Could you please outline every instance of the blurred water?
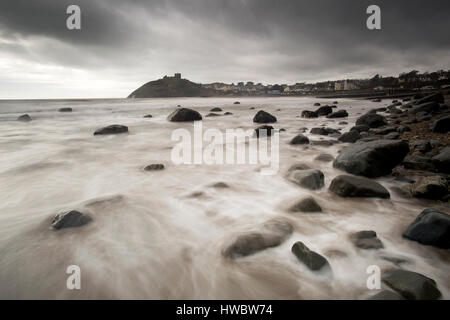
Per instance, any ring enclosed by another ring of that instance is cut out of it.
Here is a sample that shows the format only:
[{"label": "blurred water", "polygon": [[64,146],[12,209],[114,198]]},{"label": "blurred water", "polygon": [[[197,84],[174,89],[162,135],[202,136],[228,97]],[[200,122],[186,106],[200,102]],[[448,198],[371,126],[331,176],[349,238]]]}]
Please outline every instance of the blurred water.
[{"label": "blurred water", "polygon": [[[125,299],[363,299],[372,294],[366,287],[366,267],[375,264],[383,268],[395,267],[385,256],[406,259],[405,269],[419,272],[435,279],[445,298],[450,298],[449,251],[420,245],[402,238],[401,233],[426,205],[416,200],[404,199],[391,192],[392,199],[342,199],[328,192],[327,188],[333,177],[342,173],[332,168],[332,164],[315,161],[317,154],[330,153],[335,157],[344,144],[329,147],[311,146],[291,146],[287,143],[303,127],[309,128],[323,124],[346,131],[352,126],[358,114],[387,103],[340,99],[339,106],[351,113],[348,119],[305,119],[299,117],[302,110],[314,110],[313,102],[330,103],[316,98],[240,98],[241,105],[232,105],[236,98],[194,98],[125,100],[4,101],[0,102],[0,299],[98,299],[102,298]],[[170,160],[171,148],[177,143],[171,140],[171,132],[178,127],[192,130],[192,123],[170,123],[165,119],[178,105],[192,107],[205,116],[213,106],[232,112],[231,116],[203,118],[204,129],[253,128],[252,118],[260,108],[277,116],[276,128],[285,128],[280,137],[280,172],[274,176],[262,176],[255,165],[173,165]],[[295,228],[293,235],[282,245],[232,262],[222,258],[221,251],[237,235],[275,217],[288,219]],[[299,161],[325,172],[326,187],[319,191],[304,190],[286,181],[284,177],[287,168]],[[333,270],[332,274],[315,274],[299,263],[290,251],[292,244],[299,240],[328,258]],[[50,221],[57,212],[74,209],[89,213],[95,221],[83,227],[56,231],[49,230]],[[383,250],[358,250],[349,242],[348,233],[361,230],[375,230],[385,245]],[[285,209],[304,195],[313,195],[324,210],[323,214],[289,214]],[[81,267],[81,290],[67,290],[65,269],[72,263]],[[129,127],[129,134],[93,137],[94,130],[110,124],[123,124]],[[164,163],[166,170],[146,173],[142,168],[151,163]],[[403,185],[390,177],[378,179],[387,188]],[[14,121],[22,113],[28,113],[34,120],[28,123]],[[230,189],[217,189],[210,186],[217,182],[226,182]],[[329,254],[332,249],[345,252],[345,258]],[[60,107],[73,107],[73,113],[57,112]],[[196,192],[203,192],[198,198],[190,196]],[[338,125],[343,120],[348,121],[348,125]],[[316,141],[322,137],[308,135]],[[142,118],[151,113],[153,118]]]}]

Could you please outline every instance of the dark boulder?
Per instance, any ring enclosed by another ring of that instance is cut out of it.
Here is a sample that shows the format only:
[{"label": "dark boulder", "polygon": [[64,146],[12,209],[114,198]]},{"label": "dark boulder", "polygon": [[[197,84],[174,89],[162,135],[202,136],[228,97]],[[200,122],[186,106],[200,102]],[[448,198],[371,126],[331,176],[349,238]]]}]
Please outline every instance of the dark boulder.
[{"label": "dark boulder", "polygon": [[360,139],[361,139],[361,136],[359,132],[355,130],[351,130],[351,131],[344,133],[340,138],[339,136],[338,140],[345,143],[354,143]]},{"label": "dark boulder", "polygon": [[238,101],[236,101],[232,104],[239,105],[241,103]]},{"label": "dark boulder", "polygon": [[218,107],[215,107],[209,110],[212,112],[222,112],[223,110],[222,109]]},{"label": "dark boulder", "polygon": [[440,107],[439,103],[435,102],[428,102],[416,106],[410,109],[409,109],[408,113],[412,114],[427,113],[435,112],[439,111]]},{"label": "dark boulder", "polygon": [[264,125],[255,129],[255,136],[258,138],[263,137],[267,137],[272,136],[275,130],[274,127],[273,127],[269,125]]},{"label": "dark boulder", "polygon": [[372,180],[366,178],[346,175],[340,175],[333,179],[329,187],[329,190],[342,197],[369,197],[390,198],[390,192],[380,184]]},{"label": "dark boulder", "polygon": [[444,117],[443,117],[434,121],[430,127],[431,131],[435,133],[448,133],[450,130],[450,116],[446,116]]},{"label": "dark boulder", "polygon": [[435,166],[432,162],[430,158],[421,156],[408,156],[403,160],[402,164],[404,168],[412,170],[435,171]]},{"label": "dark boulder", "polygon": [[314,111],[305,110],[301,113],[301,117],[304,118],[317,118],[318,116],[318,114]]},{"label": "dark boulder", "polygon": [[202,117],[200,113],[194,110],[187,108],[180,108],[171,113],[168,117],[168,120],[172,122],[184,122],[197,121],[202,120]]},{"label": "dark boulder", "polygon": [[221,116],[221,114],[213,113],[209,113],[204,117],[214,117]]},{"label": "dark boulder", "polygon": [[309,269],[313,271],[317,271],[325,267],[330,268],[330,266],[326,258],[319,254],[311,250],[305,245],[299,241],[292,246],[291,252],[296,256],[299,261],[306,265]]},{"label": "dark boulder", "polygon": [[162,164],[152,164],[147,166],[143,169],[146,171],[157,171],[162,170],[166,167]]},{"label": "dark boulder", "polygon": [[337,111],[327,115],[326,117],[329,118],[339,118],[348,117],[348,114],[346,110],[340,110],[338,111]]},{"label": "dark boulder", "polygon": [[318,103],[314,103],[314,106],[320,106],[322,104]]},{"label": "dark boulder", "polygon": [[318,115],[319,116],[327,116],[327,115],[332,113],[333,111],[331,107],[329,106],[323,106],[319,108],[315,111]]},{"label": "dark boulder", "polygon": [[303,134],[299,134],[293,138],[290,142],[291,145],[298,145],[309,144],[309,139],[305,136]]},{"label": "dark boulder", "polygon": [[84,225],[88,223],[92,220],[89,216],[75,210],[70,211],[57,214],[51,222],[52,228],[57,230],[65,228],[79,227]]},{"label": "dark boulder", "polygon": [[314,127],[316,128],[312,128],[310,131],[311,134],[323,135],[327,135],[334,134],[336,133],[340,135],[340,131],[336,129],[329,128],[323,127]]},{"label": "dark boulder", "polygon": [[402,125],[397,128],[397,132],[401,133],[410,132],[411,132],[411,128],[410,127],[405,125]]},{"label": "dark boulder", "polygon": [[370,127],[368,125],[364,125],[365,124],[361,125],[357,125],[351,128],[350,131],[356,131],[360,133],[362,132],[366,132],[370,130]]},{"label": "dark boulder", "polygon": [[290,213],[291,212],[322,212],[322,208],[320,206],[314,198],[310,196],[309,196],[302,199],[289,208]]},{"label": "dark boulder", "polygon": [[405,270],[398,269],[387,273],[382,279],[385,284],[408,300],[436,300],[441,297],[441,293],[438,289],[434,280],[418,273]]},{"label": "dark boulder", "polygon": [[146,115],[145,114],[144,118],[150,118],[154,117],[150,114]]},{"label": "dark boulder", "polygon": [[419,99],[414,102],[414,104],[420,105],[421,104],[432,102],[440,103],[444,103],[444,95],[443,97],[442,93],[437,93],[435,94],[429,95]]},{"label": "dark boulder", "polygon": [[253,121],[253,122],[258,123],[273,123],[277,122],[277,118],[269,113],[266,112],[262,110],[261,110],[254,116]]},{"label": "dark boulder", "polygon": [[283,220],[274,219],[267,222],[262,225],[255,231],[239,235],[222,253],[225,257],[233,259],[250,255],[260,251],[280,245],[292,234],[293,228],[291,224]]},{"label": "dark boulder", "polygon": [[26,114],[19,116],[17,119],[17,121],[27,122],[32,121],[32,118],[27,114]]},{"label": "dark boulder", "polygon": [[392,132],[396,132],[397,130],[398,129],[394,126],[388,126],[383,128],[377,129],[372,129],[368,132],[370,133],[380,135],[384,135],[388,134]]},{"label": "dark boulder", "polygon": [[423,177],[414,183],[411,187],[411,193],[414,197],[421,198],[437,200],[441,199],[449,193],[447,180],[440,176],[429,176],[427,177]]},{"label": "dark boulder", "polygon": [[350,234],[350,238],[354,245],[358,248],[366,250],[375,250],[384,248],[384,246],[380,239],[377,236],[376,232],[371,230],[367,230],[369,231],[361,231]]},{"label": "dark boulder", "polygon": [[385,117],[378,114],[371,114],[367,113],[358,118],[356,122],[356,125],[365,125],[370,127],[371,128],[377,128],[386,125],[388,123]]},{"label": "dark boulder", "polygon": [[311,169],[306,170],[294,170],[289,172],[287,178],[290,181],[304,188],[312,190],[316,190],[321,189],[324,185],[324,174],[319,170]]},{"label": "dark boulder", "polygon": [[73,111],[72,108],[68,107],[65,107],[61,108],[57,111],[62,112],[71,112]]},{"label": "dark boulder", "polygon": [[335,168],[343,170],[356,175],[361,175],[369,177],[377,177],[389,174],[395,166],[401,163],[409,151],[409,144],[403,141],[393,140],[377,140],[368,142],[360,141],[345,148],[337,157],[333,164]]},{"label": "dark boulder", "polygon": [[233,115],[233,113],[229,112],[225,112],[224,115]]},{"label": "dark boulder", "polygon": [[443,149],[437,155],[432,158],[432,161],[435,166],[439,172],[446,173],[450,173],[450,147],[447,147]]},{"label": "dark boulder", "polygon": [[427,208],[421,212],[415,220],[409,226],[403,234],[403,237],[420,243],[424,245],[428,245],[446,249],[450,249],[450,215],[433,208]]},{"label": "dark boulder", "polygon": [[94,132],[94,135],[102,135],[119,134],[128,132],[128,128],[127,126],[119,125],[109,125],[111,126],[104,127],[99,129]]}]

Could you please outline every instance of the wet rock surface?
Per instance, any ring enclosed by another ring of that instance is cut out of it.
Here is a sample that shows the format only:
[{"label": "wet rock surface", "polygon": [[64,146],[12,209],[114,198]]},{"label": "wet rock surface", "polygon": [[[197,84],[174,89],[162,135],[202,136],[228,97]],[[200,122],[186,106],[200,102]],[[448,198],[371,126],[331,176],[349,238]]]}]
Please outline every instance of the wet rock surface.
[{"label": "wet rock surface", "polygon": [[318,271],[324,268],[331,268],[326,258],[319,254],[311,250],[305,245],[299,241],[293,245],[291,250],[293,254],[297,257],[297,259],[301,262],[311,270],[314,271]]},{"label": "wet rock surface", "polygon": [[382,279],[385,284],[405,298],[409,300],[435,300],[441,298],[441,293],[437,287],[435,281],[421,274],[415,272],[404,270],[394,270],[385,275]]},{"label": "wet rock surface", "polygon": [[342,197],[371,197],[386,198],[390,198],[390,192],[380,184],[372,180],[366,178],[347,175],[340,175],[333,179],[330,185],[329,190]]},{"label": "wet rock surface", "polygon": [[312,190],[316,190],[321,189],[324,185],[324,174],[320,170],[312,169],[308,169],[306,170],[294,170],[289,172],[287,178],[290,181],[304,188]]},{"label": "wet rock surface", "polygon": [[202,120],[202,117],[200,113],[192,109],[186,108],[179,108],[173,112],[168,116],[168,120],[172,122],[184,122],[197,121]]},{"label": "wet rock surface", "polygon": [[80,227],[88,223],[92,220],[89,216],[75,210],[71,210],[73,211],[69,211],[57,214],[52,221],[51,225],[53,229],[57,230],[67,228],[71,228]]},{"label": "wet rock surface", "polygon": [[277,118],[269,113],[262,110],[261,110],[254,116],[253,121],[253,122],[258,123],[273,123],[277,122]]},{"label": "wet rock surface", "polygon": [[128,131],[128,127],[123,125],[109,125],[111,126],[104,127],[99,129],[94,132],[94,135],[107,135],[116,134],[127,133]]}]

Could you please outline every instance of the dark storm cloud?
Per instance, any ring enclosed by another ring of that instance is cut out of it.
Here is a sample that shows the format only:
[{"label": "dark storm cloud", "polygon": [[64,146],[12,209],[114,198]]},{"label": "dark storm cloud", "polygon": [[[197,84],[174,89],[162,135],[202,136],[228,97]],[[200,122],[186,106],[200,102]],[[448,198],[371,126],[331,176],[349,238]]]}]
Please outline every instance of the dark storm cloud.
[{"label": "dark storm cloud", "polygon": [[[393,74],[413,68],[428,69],[448,68],[449,58],[450,0],[413,1],[319,0],[312,1],[220,0],[167,0],[161,1],[77,0],[35,0],[31,1],[3,0],[0,4],[0,41],[0,50],[7,56],[23,60],[30,64],[43,64],[107,74],[109,79],[121,79],[131,85],[124,92],[143,82],[167,73],[178,71],[197,81],[225,81],[252,80],[266,82],[292,82],[306,80],[336,79],[354,76],[369,76],[376,73]],[[70,31],[65,27],[66,9],[69,4],[78,4],[82,11],[82,31]],[[369,4],[378,4],[382,11],[382,31],[370,31],[365,27],[367,18],[366,9]]]}]

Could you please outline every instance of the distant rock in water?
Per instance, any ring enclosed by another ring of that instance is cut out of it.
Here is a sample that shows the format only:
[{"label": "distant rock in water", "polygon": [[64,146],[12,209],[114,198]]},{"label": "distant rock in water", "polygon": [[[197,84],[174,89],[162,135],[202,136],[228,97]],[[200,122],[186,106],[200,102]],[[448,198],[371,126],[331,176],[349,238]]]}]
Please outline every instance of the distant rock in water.
[{"label": "distant rock in water", "polygon": [[402,162],[409,151],[409,146],[407,142],[395,140],[377,140],[367,142],[359,141],[354,144],[347,147],[340,153],[332,165],[338,169],[344,170],[351,174],[360,175],[373,178],[374,177],[379,177],[391,173],[392,169]]},{"label": "distant rock in water", "polygon": [[117,134],[124,133],[128,132],[128,127],[121,125],[112,125],[102,128],[99,129],[94,132],[94,135],[104,135]]},{"label": "distant rock in water", "polygon": [[424,245],[428,245],[446,249],[450,249],[450,215],[433,208],[427,208],[421,212],[417,218],[411,224],[403,234],[403,237],[420,243]]},{"label": "distant rock in water", "polygon": [[72,108],[68,107],[65,107],[61,108],[57,111],[62,112],[71,112],[73,111]]},{"label": "distant rock in water", "polygon": [[184,122],[197,121],[202,120],[202,118],[201,114],[194,110],[187,108],[179,108],[181,109],[177,109],[168,116],[168,120],[172,122]]},{"label": "distant rock in water", "polygon": [[297,259],[307,266],[311,271],[317,271],[325,267],[330,267],[330,266],[326,258],[319,254],[311,250],[305,245],[299,241],[292,246],[291,250],[293,254],[297,257]]},{"label": "distant rock in water", "polygon": [[305,136],[303,134],[299,134],[293,138],[290,142],[291,145],[298,145],[309,144],[309,139]]},{"label": "distant rock in water", "polygon": [[205,117],[217,117],[222,115],[220,114],[219,114],[211,112],[212,113],[208,113]]},{"label": "distant rock in water", "polygon": [[326,117],[329,118],[341,118],[348,117],[348,114],[346,110],[340,110],[338,111],[337,111],[327,115]]},{"label": "distant rock in water", "polygon": [[322,212],[322,208],[320,206],[314,198],[310,196],[309,196],[302,199],[296,203],[291,207],[289,209],[290,212]]},{"label": "distant rock in water", "polygon": [[318,118],[318,116],[317,112],[313,111],[305,110],[301,113],[301,117],[304,118]]},{"label": "distant rock in water", "polygon": [[329,187],[329,190],[342,197],[369,197],[390,198],[390,192],[380,184],[372,180],[366,178],[347,175],[340,175],[333,179]]},{"label": "distant rock in water", "polygon": [[152,164],[147,166],[143,169],[146,171],[159,171],[164,169],[166,167],[162,164]]},{"label": "distant rock in water", "polygon": [[289,172],[287,178],[290,181],[304,188],[312,190],[316,190],[321,189],[324,185],[324,174],[320,170],[312,169],[306,170],[294,170]]},{"label": "distant rock in water", "polygon": [[329,106],[322,106],[315,111],[318,115],[319,116],[327,116],[327,115],[332,113],[333,111],[331,107]]},{"label": "distant rock in water", "polygon": [[154,117],[150,114],[146,115],[145,114],[144,118],[150,118]]},{"label": "distant rock in water", "polygon": [[181,76],[176,76],[174,77],[167,77],[154,81],[149,82],[145,84],[131,93],[127,98],[149,98],[172,97],[189,97],[212,96],[221,95],[216,90],[203,88],[201,84],[194,83],[186,79],[181,79]]},{"label": "distant rock in water", "polygon": [[218,107],[215,107],[209,110],[212,112],[222,112],[223,110],[222,109]]},{"label": "distant rock in water", "polygon": [[17,121],[27,122],[32,121],[32,118],[27,114],[26,114],[19,116],[17,119]]},{"label": "distant rock in water", "polygon": [[361,231],[350,234],[350,238],[356,247],[361,249],[370,250],[382,249],[384,246],[380,239],[377,236],[376,232],[371,230],[367,230],[369,231]]},{"label": "distant rock in water", "polygon": [[330,154],[323,153],[321,154],[320,154],[314,158],[314,160],[324,162],[330,162],[334,160],[335,158]]},{"label": "distant rock in water", "polygon": [[257,138],[264,137],[269,137],[273,135],[275,128],[269,125],[264,125],[255,129],[255,135]]},{"label": "distant rock in water", "polygon": [[238,101],[236,101],[232,104],[239,105],[241,103]]},{"label": "distant rock in water", "polygon": [[82,226],[88,223],[92,220],[89,216],[82,213],[78,211],[72,210],[74,211],[70,211],[62,213],[57,214],[52,221],[52,227],[57,230],[65,228],[78,227]]},{"label": "distant rock in water", "polygon": [[253,122],[258,123],[273,123],[277,122],[277,118],[269,113],[262,110],[261,110],[254,116],[253,121]]},{"label": "distant rock in water", "polygon": [[240,235],[222,252],[223,256],[233,259],[250,255],[263,250],[280,245],[292,234],[293,228],[291,224],[283,220],[275,219],[267,222],[258,227],[255,231],[250,231]]}]

